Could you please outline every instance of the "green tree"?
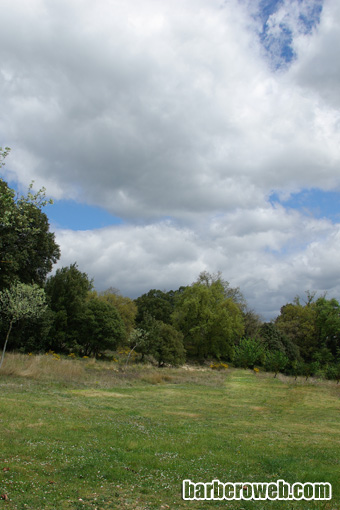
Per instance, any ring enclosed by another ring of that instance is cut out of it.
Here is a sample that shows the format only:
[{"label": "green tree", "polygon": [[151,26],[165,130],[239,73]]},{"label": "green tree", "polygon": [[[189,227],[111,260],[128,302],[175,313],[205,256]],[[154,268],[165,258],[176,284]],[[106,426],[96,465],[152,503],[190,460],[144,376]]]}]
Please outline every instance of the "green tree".
[{"label": "green tree", "polygon": [[340,306],[338,301],[335,298],[327,300],[324,296],[317,299],[315,304],[316,312],[316,328],[320,346],[327,347],[331,352],[335,356],[340,346]]},{"label": "green tree", "polygon": [[47,216],[42,212],[42,208],[52,201],[46,200],[44,187],[36,193],[32,192],[33,184],[31,184],[26,196],[16,196],[15,191],[10,188],[4,180],[0,178],[0,290],[10,286],[13,282],[18,280],[24,283],[36,283],[42,287],[47,275],[51,270],[53,265],[60,257],[60,250],[55,241],[55,235],[49,231],[49,224]]},{"label": "green tree", "polygon": [[117,289],[110,288],[100,293],[98,296],[99,299],[112,305],[117,309],[124,323],[125,328],[126,340],[128,339],[131,333],[135,327],[135,320],[137,313],[137,306],[135,302],[129,298],[121,295]]},{"label": "green tree", "polygon": [[220,278],[203,273],[195,283],[185,289],[177,298],[172,318],[173,324],[184,336],[184,346],[189,356],[203,360],[210,356],[221,358],[230,359],[233,349],[233,343],[243,335],[244,327],[242,312],[239,304],[232,299],[226,291],[224,283]]},{"label": "green tree", "polygon": [[125,338],[125,330],[123,321],[116,307],[108,302],[103,301],[97,297],[96,293],[92,293],[82,308],[82,312],[77,317],[79,335],[77,342],[77,350],[83,354],[88,356],[92,355],[97,356],[107,350],[115,350],[119,344],[123,342]]},{"label": "green tree", "polygon": [[160,290],[152,289],[147,293],[142,295],[135,300],[137,307],[136,323],[139,325],[143,322],[145,313],[149,314],[157,320],[161,320],[162,322],[170,324],[171,322],[171,316],[174,310],[174,302],[176,293],[172,291],[166,292]]},{"label": "green tree", "polygon": [[289,361],[288,357],[281,351],[277,350],[278,351],[270,351],[266,353],[265,360],[265,369],[268,371],[274,372],[274,378],[276,378],[278,372],[282,372],[286,367],[288,365]]},{"label": "green tree", "polygon": [[51,348],[58,352],[73,350],[78,345],[80,345],[80,338],[79,325],[80,319],[83,315],[89,291],[92,291],[92,283],[87,274],[80,271],[76,263],[69,266],[58,269],[55,274],[48,278],[45,287],[49,305],[54,314],[54,323],[51,332]]},{"label": "green tree", "polygon": [[280,316],[276,319],[275,324],[279,331],[285,335],[295,344],[299,347],[300,353],[304,360],[311,361],[313,354],[318,348],[319,344],[316,326],[316,320],[317,316],[315,302],[312,301],[312,297],[310,295],[306,304],[302,304],[299,297],[295,298],[294,302],[284,305],[281,309]]},{"label": "green tree", "polygon": [[234,352],[232,360],[235,365],[244,368],[253,368],[257,364],[262,364],[263,359],[265,354],[265,349],[263,345],[259,339],[253,338],[242,338],[236,346]]},{"label": "green tree", "polygon": [[259,336],[268,351],[279,351],[287,356],[290,360],[299,359],[300,355],[299,348],[289,337],[282,333],[274,323],[264,323],[261,327],[259,331]]},{"label": "green tree", "polygon": [[185,361],[185,351],[183,343],[183,336],[181,332],[176,330],[174,327],[161,321],[157,321],[155,338],[151,344],[151,353],[158,362],[159,367],[165,364],[170,364],[176,366],[183,364]]},{"label": "green tree", "polygon": [[21,320],[36,317],[40,317],[46,310],[45,291],[35,284],[31,285],[20,283],[15,283],[11,287],[0,292],[0,299],[1,313],[8,323],[8,327],[1,359],[0,364],[1,368],[3,361],[7,345],[13,324]]}]

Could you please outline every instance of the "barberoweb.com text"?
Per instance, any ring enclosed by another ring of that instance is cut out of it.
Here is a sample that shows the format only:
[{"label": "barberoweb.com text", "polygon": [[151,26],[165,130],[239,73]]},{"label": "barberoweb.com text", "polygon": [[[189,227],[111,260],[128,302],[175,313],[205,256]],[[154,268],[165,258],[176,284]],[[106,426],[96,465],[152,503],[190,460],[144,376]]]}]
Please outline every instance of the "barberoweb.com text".
[{"label": "barberoweb.com text", "polygon": [[182,481],[182,496],[183,500],[289,500],[330,500],[332,497],[332,487],[330,483],[298,483],[290,484],[281,479],[275,482],[253,483],[244,482],[234,483],[229,482],[223,483],[218,480],[214,480],[206,483],[199,482],[195,483],[188,479]]}]

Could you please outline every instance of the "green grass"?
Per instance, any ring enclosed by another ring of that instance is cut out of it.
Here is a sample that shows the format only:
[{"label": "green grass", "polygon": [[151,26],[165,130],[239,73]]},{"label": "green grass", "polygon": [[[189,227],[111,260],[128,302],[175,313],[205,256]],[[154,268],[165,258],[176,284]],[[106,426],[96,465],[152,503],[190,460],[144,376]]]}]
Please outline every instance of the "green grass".
[{"label": "green grass", "polygon": [[[157,369],[149,367],[129,367],[125,373],[119,372],[112,364],[73,360],[53,360],[49,357],[35,357],[8,355],[0,377],[0,494],[7,494],[9,499],[0,501],[0,509],[17,510],[130,509],[134,510],[171,508],[206,509],[211,508],[246,509],[313,509],[340,510],[340,444],[339,407],[340,387],[333,382],[308,383],[286,378],[275,379],[268,374],[229,369],[219,372],[208,369]],[[268,482],[283,479],[287,482],[331,482],[333,489],[332,502],[236,501],[226,502],[182,501],[181,496],[181,481],[186,478],[206,482],[217,479],[223,482]]]}]

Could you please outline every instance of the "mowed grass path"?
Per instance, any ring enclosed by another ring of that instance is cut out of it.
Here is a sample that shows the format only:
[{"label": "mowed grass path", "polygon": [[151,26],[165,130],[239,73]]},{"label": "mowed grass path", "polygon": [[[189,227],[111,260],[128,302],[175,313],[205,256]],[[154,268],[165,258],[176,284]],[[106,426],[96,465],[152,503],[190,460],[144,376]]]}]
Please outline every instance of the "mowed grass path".
[{"label": "mowed grass path", "polygon": [[[130,367],[126,375],[97,370],[92,378],[63,381],[59,374],[55,381],[52,376],[36,378],[0,375],[0,494],[7,494],[8,500],[0,500],[0,507],[7,510],[140,509],[188,508],[193,509],[223,508],[232,509],[313,509],[340,510],[340,387],[333,383],[310,384],[291,380],[277,380],[268,375],[239,370],[228,370],[224,372],[145,369],[141,373]],[[329,502],[239,501],[223,502],[183,501],[181,497],[181,483],[183,479],[208,482],[215,479],[225,482],[268,482],[282,479],[292,484],[296,482],[330,482],[333,487],[333,499]]]}]

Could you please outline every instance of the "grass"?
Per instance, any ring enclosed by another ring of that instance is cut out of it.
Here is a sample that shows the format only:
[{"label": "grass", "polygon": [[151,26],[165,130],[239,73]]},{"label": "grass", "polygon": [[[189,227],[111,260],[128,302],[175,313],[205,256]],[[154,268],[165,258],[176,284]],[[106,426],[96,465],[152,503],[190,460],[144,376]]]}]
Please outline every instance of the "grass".
[{"label": "grass", "polygon": [[[17,510],[129,509],[136,510],[176,508],[198,509],[225,508],[236,510],[306,509],[340,510],[339,464],[340,451],[339,407],[340,387],[333,382],[308,382],[286,378],[275,379],[268,374],[232,369],[217,371],[210,369],[160,369],[132,366],[122,373],[118,370],[116,364],[86,360],[57,360],[50,356],[30,356],[7,354],[0,376],[0,494],[6,494],[9,500],[0,500],[0,509]],[[181,500],[181,481],[185,479],[208,482],[216,478],[223,482],[268,482],[282,479],[291,484],[297,482],[331,482],[333,489],[333,498],[331,502],[237,501],[224,502],[186,501]]]}]

